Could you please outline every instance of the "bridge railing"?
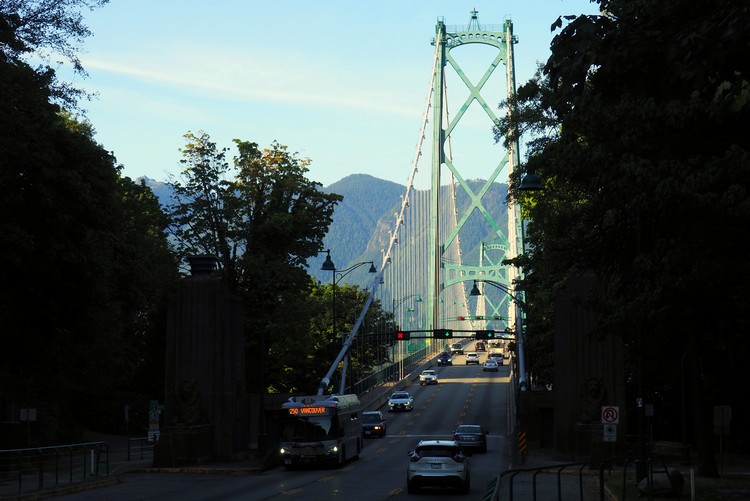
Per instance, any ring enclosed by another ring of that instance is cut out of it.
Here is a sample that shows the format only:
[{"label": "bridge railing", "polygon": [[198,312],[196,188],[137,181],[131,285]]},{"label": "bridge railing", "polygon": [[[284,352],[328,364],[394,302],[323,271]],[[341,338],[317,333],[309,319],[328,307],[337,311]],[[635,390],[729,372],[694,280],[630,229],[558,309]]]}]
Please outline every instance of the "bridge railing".
[{"label": "bridge railing", "polygon": [[394,361],[383,366],[378,370],[354,383],[351,388],[351,392],[360,395],[364,394],[372,389],[390,381],[396,382],[399,377],[400,371],[421,361],[429,354],[429,347],[424,347],[404,357],[402,361]]},{"label": "bridge railing", "polygon": [[88,442],[82,443],[32,448],[0,450],[0,476],[8,486],[17,486],[17,493],[26,492],[85,482],[89,477],[100,477],[109,475],[109,449],[106,442]]}]

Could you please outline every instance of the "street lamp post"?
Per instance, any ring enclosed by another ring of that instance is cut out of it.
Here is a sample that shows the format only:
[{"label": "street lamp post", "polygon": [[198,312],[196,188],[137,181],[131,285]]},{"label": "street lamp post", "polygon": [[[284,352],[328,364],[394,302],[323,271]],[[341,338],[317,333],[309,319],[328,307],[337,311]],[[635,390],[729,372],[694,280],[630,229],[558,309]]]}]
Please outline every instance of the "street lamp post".
[{"label": "street lamp post", "polygon": [[526,305],[523,301],[521,291],[516,291],[512,292],[507,288],[501,284],[490,280],[475,280],[469,296],[480,296],[482,294],[477,285],[477,282],[488,284],[499,289],[509,296],[515,304],[516,312],[515,318],[516,322],[515,328],[518,366],[519,374],[519,387],[520,391],[527,391],[528,385],[525,364],[524,342],[522,324],[522,315]]},{"label": "street lamp post", "polygon": [[[330,253],[330,248],[325,251],[327,255],[321,269],[323,271],[332,271],[332,277],[332,336],[334,340],[337,338],[336,313],[336,286],[347,274],[360,267],[369,264],[370,266],[368,273],[373,274],[377,272],[372,261],[365,261],[357,263],[343,270],[338,270],[332,260]],[[349,360],[348,352],[344,360],[344,365],[342,369],[342,380],[341,389],[345,388],[346,373]]]}]

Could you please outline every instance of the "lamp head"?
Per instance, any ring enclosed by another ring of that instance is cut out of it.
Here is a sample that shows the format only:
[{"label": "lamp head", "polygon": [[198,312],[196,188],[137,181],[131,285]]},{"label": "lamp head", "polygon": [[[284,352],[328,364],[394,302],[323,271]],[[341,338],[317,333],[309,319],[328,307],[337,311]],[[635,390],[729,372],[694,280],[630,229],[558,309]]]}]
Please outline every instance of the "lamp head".
[{"label": "lamp head", "polygon": [[336,268],[331,258],[330,253],[330,249],[328,249],[327,251],[326,249],[327,256],[321,268],[322,271],[336,271]]},{"label": "lamp head", "polygon": [[521,191],[538,191],[543,189],[543,187],[540,179],[536,172],[531,170],[522,177],[521,182],[518,188]]}]

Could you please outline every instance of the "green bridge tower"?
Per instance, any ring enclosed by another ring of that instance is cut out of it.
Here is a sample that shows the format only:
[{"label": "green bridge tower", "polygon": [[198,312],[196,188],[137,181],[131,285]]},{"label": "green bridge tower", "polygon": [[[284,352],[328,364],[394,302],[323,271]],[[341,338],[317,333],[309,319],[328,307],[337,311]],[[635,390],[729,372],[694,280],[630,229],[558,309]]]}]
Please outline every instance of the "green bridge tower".
[{"label": "green bridge tower", "polygon": [[[503,170],[507,168],[509,177],[518,166],[518,143],[513,144],[505,153],[483,169],[487,174],[485,185],[476,193],[459,171],[460,159],[448,156],[450,136],[455,133],[470,106],[477,102],[488,118],[487,135],[499,118],[481,93],[498,66],[503,62],[505,69],[505,83],[508,100],[515,94],[515,72],[512,46],[517,42],[511,21],[507,19],[503,25],[480,26],[476,9],[471,12],[469,26],[451,27],[439,19],[432,44],[436,47],[436,60],[432,91],[433,117],[432,162],[429,234],[430,244],[428,273],[429,297],[427,304],[427,318],[434,328],[442,328],[440,301],[442,292],[445,288],[469,281],[477,280],[494,283],[505,289],[509,298],[519,271],[502,263],[503,259],[517,256],[521,247],[521,226],[519,210],[514,204],[508,205],[508,225],[504,229],[485,207],[485,197]],[[455,243],[463,227],[476,210],[486,220],[492,233],[487,237],[490,242],[481,244],[481,255],[472,266],[444,258],[446,250]],[[465,212],[456,214],[456,227],[441,235],[441,194],[441,173],[449,170],[455,180],[465,191],[471,202]],[[495,49],[495,56],[478,82],[472,82],[450,52],[456,49],[473,45],[488,46]],[[455,115],[448,118],[445,86],[446,74],[451,68],[469,91],[466,99]],[[521,309],[508,307],[507,325],[520,325]],[[498,309],[493,305],[493,314]]]}]

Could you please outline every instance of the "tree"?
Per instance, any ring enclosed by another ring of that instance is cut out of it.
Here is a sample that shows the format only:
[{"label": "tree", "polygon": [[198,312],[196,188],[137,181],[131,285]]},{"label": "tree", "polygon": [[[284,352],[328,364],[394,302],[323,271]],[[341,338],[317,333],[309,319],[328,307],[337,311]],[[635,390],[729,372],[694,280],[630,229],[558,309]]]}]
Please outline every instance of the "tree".
[{"label": "tree", "polygon": [[[532,245],[521,261],[527,272],[526,288],[537,310],[529,322],[545,330],[541,338],[550,340],[553,291],[580,267],[594,270],[603,286],[588,302],[599,315],[598,333],[614,333],[623,339],[633,377],[639,378],[648,401],[654,401],[684,379],[690,386],[691,422],[700,460],[699,473],[710,477],[718,475],[711,445],[711,405],[730,402],[745,417],[747,393],[725,385],[740,376],[748,347],[747,283],[750,267],[742,249],[728,236],[737,234],[750,223],[747,197],[750,178],[750,140],[739,124],[746,123],[750,109],[750,64],[744,56],[750,43],[750,10],[731,1],[680,2],[601,0],[605,15],[572,17],[554,40],[543,74],[519,89],[513,116],[499,126],[497,139],[532,130],[538,134],[529,144],[529,156],[524,169],[534,169],[545,181],[545,193],[524,199],[531,222],[527,236]],[[561,18],[552,27],[563,27]]]},{"label": "tree", "polygon": [[[157,312],[175,271],[164,232],[166,220],[150,190],[122,177],[114,156],[93,140],[94,129],[86,120],[79,120],[50,102],[52,74],[36,72],[26,64],[6,54],[0,61],[0,84],[4,90],[0,103],[0,181],[5,193],[0,199],[0,283],[0,322],[5,336],[0,375],[5,383],[1,395],[3,404],[38,406],[40,433],[46,441],[72,440],[76,424],[92,425],[92,416],[105,414],[115,404],[118,411],[109,415],[120,417],[123,391],[131,392],[144,363],[143,347],[156,330]],[[96,402],[97,413],[90,408]]]},{"label": "tree", "polygon": [[83,17],[79,11],[83,8],[90,10],[106,5],[110,0],[0,0],[0,51],[8,58],[21,61],[24,56],[33,55],[47,64],[38,68],[37,72],[51,77],[48,87],[51,97],[71,107],[75,106],[77,99],[85,95],[83,91],[67,83],[57,81],[49,65],[50,59],[55,54],[66,58],[73,66],[73,72],[86,77],[86,73],[77,54],[79,47],[87,37],[91,36],[91,32],[83,22]]},{"label": "tree", "polygon": [[[305,269],[307,260],[322,249],[322,240],[331,222],[335,204],[342,198],[338,195],[320,192],[321,185],[306,178],[310,161],[290,152],[287,147],[275,142],[267,149],[260,149],[256,143],[235,140],[238,152],[232,169],[226,161],[226,148],[220,150],[205,132],[186,134],[187,144],[183,151],[183,182],[175,180],[171,182],[176,198],[169,210],[179,255],[183,259],[192,254],[212,254],[217,256],[220,265],[219,274],[230,289],[244,299],[246,320],[247,360],[255,360],[259,355],[272,363],[278,357],[266,357],[267,353],[288,351],[284,344],[307,347],[309,318],[316,313],[308,308],[307,300],[312,285]],[[259,374],[256,365],[249,365],[248,381],[288,381],[291,387],[297,387],[284,373],[288,366],[270,365],[268,376]],[[275,391],[287,391],[288,387],[275,387]]]},{"label": "tree", "polygon": [[[305,394],[314,394],[317,390],[320,382],[341,350],[345,339],[350,334],[368,296],[368,291],[355,285],[343,284],[336,284],[336,337],[333,332],[333,284],[312,283],[308,303],[312,312],[307,329],[309,336],[305,344],[295,348],[303,350],[298,357],[289,351],[287,361],[294,360],[294,370],[289,374],[297,380],[296,390]],[[392,314],[383,310],[379,301],[373,300],[350,348],[350,363],[347,378],[347,387],[352,386],[372,373],[375,368],[389,360],[388,345],[393,342],[386,333],[395,331]],[[334,392],[338,391],[340,382],[331,381],[330,389]],[[344,364],[339,364],[339,372]]]}]

